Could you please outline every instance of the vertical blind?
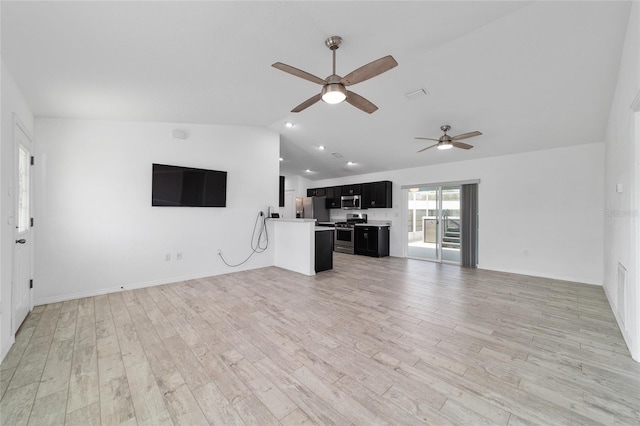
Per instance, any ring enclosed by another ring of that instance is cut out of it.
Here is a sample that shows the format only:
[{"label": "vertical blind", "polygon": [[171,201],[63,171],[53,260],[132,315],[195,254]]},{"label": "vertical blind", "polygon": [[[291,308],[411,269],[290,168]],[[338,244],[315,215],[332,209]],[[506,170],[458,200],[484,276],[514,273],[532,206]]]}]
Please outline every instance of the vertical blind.
[{"label": "vertical blind", "polygon": [[461,262],[462,266],[475,268],[477,265],[478,254],[477,253],[478,204],[478,184],[463,184],[461,188]]}]

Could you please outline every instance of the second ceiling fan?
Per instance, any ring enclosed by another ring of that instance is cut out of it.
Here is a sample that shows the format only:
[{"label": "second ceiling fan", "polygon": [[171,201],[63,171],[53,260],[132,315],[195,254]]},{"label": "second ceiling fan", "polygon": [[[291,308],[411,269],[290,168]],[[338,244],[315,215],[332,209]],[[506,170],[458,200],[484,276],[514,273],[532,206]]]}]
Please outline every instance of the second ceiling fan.
[{"label": "second ceiling fan", "polygon": [[442,150],[447,149],[454,147],[463,149],[467,150],[473,148],[473,146],[469,144],[463,142],[459,142],[460,140],[482,135],[482,133],[478,131],[470,132],[454,136],[447,135],[447,132],[452,128],[448,125],[444,125],[439,128],[444,132],[444,135],[437,139],[422,137],[417,137],[414,139],[436,141],[437,143],[417,151],[419,153],[429,149],[435,147]]},{"label": "second ceiling fan", "polygon": [[280,62],[277,62],[271,65],[280,70],[323,86],[321,93],[313,96],[294,108],[291,112],[299,112],[305,109],[321,100],[330,104],[336,104],[345,101],[359,109],[370,114],[379,108],[363,97],[353,92],[346,89],[346,86],[350,86],[372,78],[389,70],[398,65],[394,58],[390,55],[381,58],[365,65],[355,70],[343,77],[336,74],[336,51],[342,42],[342,38],[338,36],[331,36],[325,42],[326,46],[333,52],[333,65],[332,74],[325,79],[322,79],[314,75],[291,66]]}]

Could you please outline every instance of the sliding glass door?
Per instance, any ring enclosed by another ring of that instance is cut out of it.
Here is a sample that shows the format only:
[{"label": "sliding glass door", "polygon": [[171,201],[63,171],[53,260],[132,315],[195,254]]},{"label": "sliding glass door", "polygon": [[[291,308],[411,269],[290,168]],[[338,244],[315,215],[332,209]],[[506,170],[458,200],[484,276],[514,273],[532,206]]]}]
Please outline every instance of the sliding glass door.
[{"label": "sliding glass door", "polygon": [[407,257],[439,262],[460,263],[461,223],[460,210],[460,186],[441,186],[429,187],[423,187],[409,188],[407,194],[407,216],[408,220],[407,239]]},{"label": "sliding glass door", "polygon": [[410,188],[408,192],[408,257],[435,261],[440,261],[441,251],[439,225],[439,207],[440,192],[439,188],[419,187],[421,188]]}]

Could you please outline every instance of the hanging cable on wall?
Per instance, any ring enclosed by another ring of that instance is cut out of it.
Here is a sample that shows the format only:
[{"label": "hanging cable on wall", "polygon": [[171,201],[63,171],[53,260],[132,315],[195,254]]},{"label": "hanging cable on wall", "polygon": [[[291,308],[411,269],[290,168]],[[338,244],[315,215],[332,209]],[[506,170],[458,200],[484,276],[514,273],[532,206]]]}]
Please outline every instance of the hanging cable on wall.
[{"label": "hanging cable on wall", "polygon": [[261,210],[255,220],[250,244],[251,252],[247,258],[241,262],[236,264],[231,264],[226,261],[222,254],[221,250],[218,251],[218,256],[220,257],[224,264],[230,267],[237,267],[242,265],[248,261],[255,253],[262,253],[267,250],[269,242],[268,231],[267,232],[266,221],[267,219]]}]

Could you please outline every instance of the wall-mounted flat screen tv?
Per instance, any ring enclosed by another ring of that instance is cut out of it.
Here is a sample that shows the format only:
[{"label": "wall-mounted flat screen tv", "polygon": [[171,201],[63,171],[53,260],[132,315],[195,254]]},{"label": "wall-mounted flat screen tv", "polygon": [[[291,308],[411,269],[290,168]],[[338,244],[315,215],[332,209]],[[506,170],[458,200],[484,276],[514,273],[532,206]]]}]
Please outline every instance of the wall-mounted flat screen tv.
[{"label": "wall-mounted flat screen tv", "polygon": [[152,190],[152,206],[202,207],[226,207],[226,194],[227,172],[159,164],[153,163]]}]

